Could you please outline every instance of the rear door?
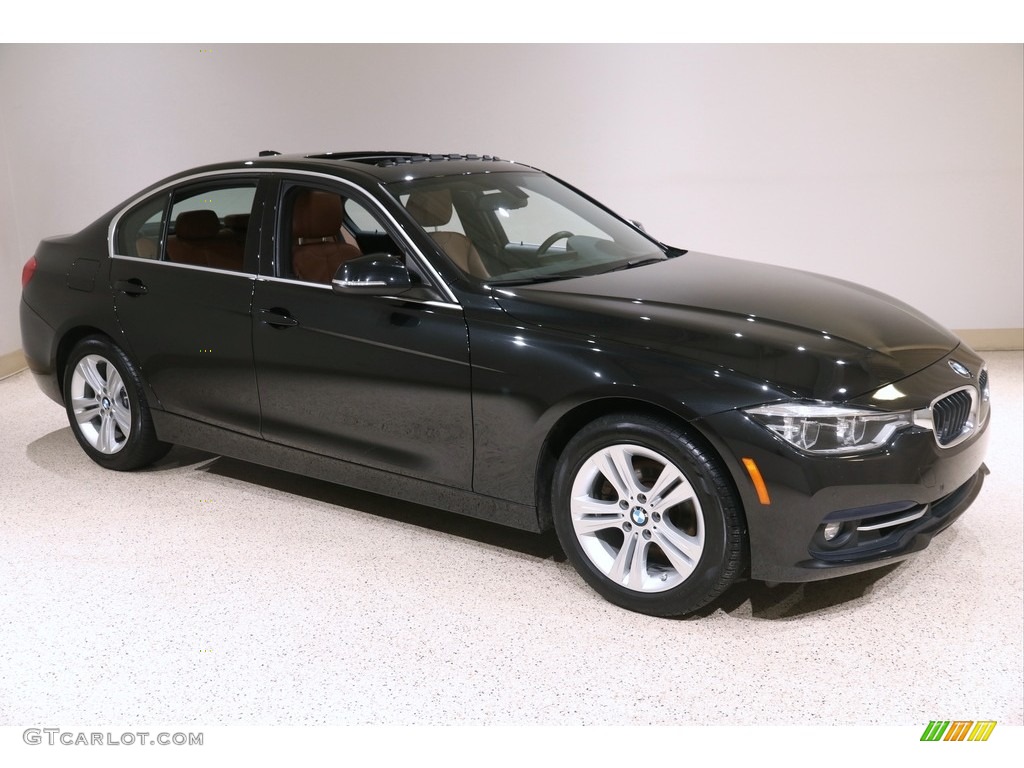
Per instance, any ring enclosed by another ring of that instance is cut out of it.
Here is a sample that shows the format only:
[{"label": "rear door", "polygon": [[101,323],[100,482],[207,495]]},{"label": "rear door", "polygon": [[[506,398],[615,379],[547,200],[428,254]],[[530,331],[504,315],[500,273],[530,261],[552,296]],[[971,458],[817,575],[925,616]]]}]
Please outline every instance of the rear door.
[{"label": "rear door", "polygon": [[111,276],[117,318],[129,350],[161,406],[169,412],[252,435],[259,435],[259,408],[251,339],[251,311],[262,210],[262,186],[267,183],[255,175],[216,175],[171,188],[144,201],[121,217],[115,228]]}]

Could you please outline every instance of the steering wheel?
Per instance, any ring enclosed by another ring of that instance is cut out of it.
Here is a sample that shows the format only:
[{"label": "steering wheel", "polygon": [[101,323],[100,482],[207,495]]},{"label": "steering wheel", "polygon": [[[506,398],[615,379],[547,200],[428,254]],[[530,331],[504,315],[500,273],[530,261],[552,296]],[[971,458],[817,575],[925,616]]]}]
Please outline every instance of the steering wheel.
[{"label": "steering wheel", "polygon": [[573,237],[573,233],[569,231],[563,230],[555,233],[545,239],[538,248],[535,254],[535,257],[543,256],[554,243],[561,239]]}]

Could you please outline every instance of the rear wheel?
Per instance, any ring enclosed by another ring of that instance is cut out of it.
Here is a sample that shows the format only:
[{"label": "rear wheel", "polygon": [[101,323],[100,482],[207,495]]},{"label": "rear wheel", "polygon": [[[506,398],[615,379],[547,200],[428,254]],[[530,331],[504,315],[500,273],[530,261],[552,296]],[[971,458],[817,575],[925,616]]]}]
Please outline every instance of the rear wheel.
[{"label": "rear wheel", "polygon": [[660,616],[681,615],[693,612],[719,595],[735,580],[744,567],[745,529],[737,497],[717,458],[670,422],[640,416],[610,416],[597,420],[580,431],[567,445],[555,474],[553,505],[555,527],[566,555],[586,581],[611,602],[634,611]]},{"label": "rear wheel", "polygon": [[71,428],[80,445],[95,462],[109,469],[130,470],[148,465],[165,455],[171,446],[157,440],[151,417],[144,396],[142,381],[136,369],[124,352],[104,337],[92,336],[84,339],[75,346],[68,360],[64,378],[64,398]]}]

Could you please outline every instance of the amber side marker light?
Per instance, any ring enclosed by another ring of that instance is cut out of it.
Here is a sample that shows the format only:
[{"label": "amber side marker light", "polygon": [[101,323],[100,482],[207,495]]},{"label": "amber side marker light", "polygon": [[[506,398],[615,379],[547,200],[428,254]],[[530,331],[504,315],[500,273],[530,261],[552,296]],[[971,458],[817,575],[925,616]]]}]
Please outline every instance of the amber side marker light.
[{"label": "amber side marker light", "polygon": [[758,467],[754,460],[750,458],[743,458],[742,462],[749,475],[757,493],[759,501],[763,505],[770,505],[771,501],[768,491],[762,476]]}]

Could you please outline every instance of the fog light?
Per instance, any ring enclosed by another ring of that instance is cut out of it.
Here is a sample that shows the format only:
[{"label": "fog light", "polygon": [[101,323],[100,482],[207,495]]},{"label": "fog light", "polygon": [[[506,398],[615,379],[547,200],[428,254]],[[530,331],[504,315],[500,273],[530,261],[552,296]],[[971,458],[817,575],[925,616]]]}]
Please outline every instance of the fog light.
[{"label": "fog light", "polygon": [[839,535],[842,529],[843,525],[841,522],[832,522],[825,525],[823,531],[823,536],[826,541],[832,541]]}]

